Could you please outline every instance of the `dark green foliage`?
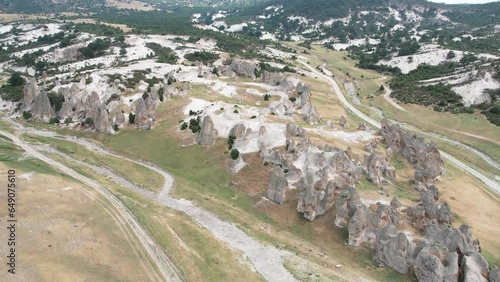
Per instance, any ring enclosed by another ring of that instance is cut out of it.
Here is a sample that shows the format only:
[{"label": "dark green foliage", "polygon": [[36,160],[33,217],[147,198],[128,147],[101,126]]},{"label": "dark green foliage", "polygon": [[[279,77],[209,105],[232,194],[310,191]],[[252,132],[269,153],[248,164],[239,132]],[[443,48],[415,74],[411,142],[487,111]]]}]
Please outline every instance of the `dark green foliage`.
[{"label": "dark green foliage", "polygon": [[421,86],[418,83],[419,81],[446,75],[454,71],[456,67],[455,63],[446,62],[437,66],[421,65],[416,69],[407,74],[402,74],[394,77],[390,84],[393,91],[391,96],[404,103],[410,103],[433,107],[437,111],[447,111],[455,113],[468,113],[473,111],[462,104],[462,97],[453,91],[450,85],[446,85],[441,83],[433,85]]},{"label": "dark green foliage", "polygon": [[102,24],[82,23],[78,23],[73,25],[73,30],[76,32],[84,32],[94,34],[100,36],[123,36],[123,32],[120,28]]},{"label": "dark green foliage", "polygon": [[200,117],[195,118],[191,118],[189,122],[189,129],[193,132],[191,133],[196,133],[200,131],[201,130],[200,121]]},{"label": "dark green foliage", "polygon": [[173,50],[167,47],[163,47],[159,44],[151,42],[147,42],[149,43],[146,43],[146,47],[152,49],[157,57],[157,62],[160,63],[176,64],[178,59],[178,58]]},{"label": "dark green foliage", "polygon": [[254,115],[249,119],[255,119],[257,117]]},{"label": "dark green foliage", "polygon": [[113,125],[113,130],[115,131],[119,131],[119,126],[116,124]]},{"label": "dark green foliage", "polygon": [[234,144],[236,137],[231,135],[228,138],[228,149],[231,150]]},{"label": "dark green foliage", "polygon": [[415,41],[406,41],[400,45],[400,50],[399,48],[398,56],[405,56],[414,54],[420,49],[420,45]]},{"label": "dark green foliage", "polygon": [[84,123],[85,125],[93,127],[94,125],[94,121],[91,117],[87,117]]},{"label": "dark green foliage", "polygon": [[59,118],[57,117],[52,117],[49,122],[49,124],[59,124],[60,122]]},{"label": "dark green foliage", "polygon": [[24,79],[19,72],[14,72],[8,80],[7,83],[12,87],[21,86],[25,84],[25,80]]},{"label": "dark green foliage", "polygon": [[23,113],[23,118],[27,120],[31,118],[32,116],[33,115],[29,112],[25,111]]},{"label": "dark green foliage", "polygon": [[18,72],[14,72],[8,80],[7,83],[0,88],[0,94],[2,98],[3,99],[9,101],[17,102],[21,100],[22,99],[24,94],[23,91],[24,84],[26,83],[25,81]]},{"label": "dark green foliage", "polygon": [[162,87],[160,87],[158,91],[159,99],[162,103],[164,100],[164,88]]},{"label": "dark green foliage", "polygon": [[385,90],[385,89],[384,85],[381,85],[379,89],[380,92],[384,92]]},{"label": "dark green foliage", "polygon": [[61,109],[62,105],[65,100],[64,96],[61,94],[60,94],[53,92],[49,92],[47,95],[49,99],[51,105],[57,113],[60,109]]},{"label": "dark green foliage", "polygon": [[289,97],[289,99],[291,102],[295,102],[296,101],[296,97]]},{"label": "dark green foliage", "polygon": [[269,94],[265,94],[264,96],[263,94],[263,100],[265,101],[269,101],[269,100],[271,96]]},{"label": "dark green foliage", "polygon": [[235,114],[239,113],[239,111],[235,109],[233,112],[233,113],[237,113]]},{"label": "dark green foliage", "polygon": [[93,42],[88,44],[87,46],[80,49],[80,52],[83,57],[87,59],[102,56],[105,54],[105,50],[111,46],[111,43],[109,39],[102,39],[98,38]]},{"label": "dark green foliage", "polygon": [[72,119],[68,117],[64,120],[64,124],[70,124],[72,121]]},{"label": "dark green foliage", "polygon": [[235,160],[238,159],[240,153],[239,152],[237,149],[232,149],[230,153],[230,155],[231,159]]},{"label": "dark green foliage", "polygon": [[217,54],[210,52],[203,51],[199,52],[195,52],[184,55],[184,58],[192,62],[198,61],[201,62],[206,65],[214,63],[214,62],[220,58],[221,57]]},{"label": "dark green foliage", "polygon": [[131,113],[129,115],[129,123],[134,124],[135,122],[135,114]]},{"label": "dark green foliage", "polygon": [[456,56],[455,52],[451,50],[451,52],[450,50],[447,54],[447,59],[452,59],[456,57]]},{"label": "dark green foliage", "polygon": [[187,129],[188,127],[188,123],[187,122],[183,122],[181,125],[180,129],[183,130]]}]

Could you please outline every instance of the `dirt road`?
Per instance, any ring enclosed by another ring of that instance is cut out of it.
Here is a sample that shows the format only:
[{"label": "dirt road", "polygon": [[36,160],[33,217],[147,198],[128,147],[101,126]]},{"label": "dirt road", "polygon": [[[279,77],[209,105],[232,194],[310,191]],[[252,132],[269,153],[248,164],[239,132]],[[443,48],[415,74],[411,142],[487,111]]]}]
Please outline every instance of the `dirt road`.
[{"label": "dirt road", "polygon": [[185,281],[183,275],[163,251],[150,236],[127,207],[118,199],[106,189],[93,180],[80,174],[72,169],[44,155],[37,151],[30,145],[26,143],[13,134],[0,130],[0,134],[12,140],[16,145],[20,147],[33,157],[38,159],[54,167],[69,176],[96,190],[98,192],[103,196],[113,205],[136,235],[138,240],[142,243],[144,249],[160,271],[163,279],[163,281]]}]

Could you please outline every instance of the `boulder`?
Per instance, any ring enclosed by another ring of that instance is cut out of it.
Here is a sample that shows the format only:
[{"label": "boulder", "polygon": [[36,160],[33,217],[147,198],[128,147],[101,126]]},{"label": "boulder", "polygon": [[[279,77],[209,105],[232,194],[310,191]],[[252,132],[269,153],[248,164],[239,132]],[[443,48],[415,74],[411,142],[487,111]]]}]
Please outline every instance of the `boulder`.
[{"label": "boulder", "polygon": [[342,115],[339,122],[339,125],[344,128],[349,128],[349,124],[347,122],[346,118]]},{"label": "boulder", "polygon": [[343,185],[341,189],[335,189],[335,206],[336,212],[335,225],[339,227],[346,227],[349,220],[354,214],[357,209],[363,205],[358,194],[355,188],[351,186],[347,185]]},{"label": "boulder", "polygon": [[489,274],[489,281],[492,282],[500,282],[500,268],[496,266],[492,268]]},{"label": "boulder", "polygon": [[240,138],[243,137],[246,131],[245,125],[242,123],[238,123],[230,130],[229,135],[230,136],[232,136],[236,138]]},{"label": "boulder", "polygon": [[391,165],[389,161],[389,157],[387,154],[379,155],[373,153],[365,157],[365,173],[367,174],[368,180],[372,182],[378,186],[384,185],[388,183],[387,179],[396,179],[396,172],[395,168]]},{"label": "boulder", "polygon": [[380,231],[378,232],[374,249],[375,250],[374,259],[381,266],[387,266],[402,274],[406,274],[410,272],[413,261],[416,255],[416,245],[412,241],[408,239],[407,235],[403,233],[396,233],[395,226],[391,224],[385,227]]},{"label": "boulder", "polygon": [[437,246],[423,248],[418,254],[415,260],[413,267],[418,281],[433,282],[454,281],[458,281],[459,276],[458,259],[458,254],[455,252],[448,253],[448,249],[444,248],[444,252]]},{"label": "boulder", "polygon": [[304,137],[306,134],[305,130],[301,126],[288,123],[286,126],[286,132],[292,136],[300,137]]},{"label": "boulder", "polygon": [[463,256],[461,263],[461,265],[463,276],[463,281],[472,282],[488,282],[488,279],[487,279],[490,268],[488,263],[480,253],[476,252],[472,252]]},{"label": "boulder", "polygon": [[307,111],[304,114],[304,119],[308,124],[313,125],[318,124],[321,122],[322,118],[320,114],[318,112],[315,106],[316,105],[311,104],[307,107]]},{"label": "boulder", "polygon": [[453,227],[446,224],[439,225],[437,222],[432,222],[426,227],[424,239],[427,245],[440,245],[444,246],[449,250],[457,251],[461,254],[467,254],[480,251],[479,241],[473,239],[470,229],[469,225],[462,225],[457,229]]},{"label": "boulder", "polygon": [[391,225],[399,226],[401,224],[402,220],[400,213],[395,209],[389,206],[377,203],[377,208],[375,212],[372,212],[371,209],[364,205],[356,210],[348,225],[349,241],[349,245],[354,246],[358,246],[362,243],[367,242],[374,245],[377,232],[382,228]]},{"label": "boulder", "polygon": [[318,215],[322,215],[328,210],[332,208],[334,204],[335,192],[335,183],[332,181],[328,181],[327,175],[324,175],[321,179],[314,183],[314,178],[311,173],[307,173],[305,177],[301,178],[297,186],[298,200],[297,211],[304,214],[304,217],[311,221],[313,221]]},{"label": "boulder", "polygon": [[218,135],[218,131],[215,128],[212,120],[210,116],[205,116],[203,120],[201,128],[198,134],[197,141],[198,144],[203,145],[211,145],[215,143]]},{"label": "boulder", "polygon": [[281,205],[285,204],[286,196],[286,192],[288,189],[288,182],[282,169],[277,166],[273,170],[268,189],[267,190],[267,198]]}]

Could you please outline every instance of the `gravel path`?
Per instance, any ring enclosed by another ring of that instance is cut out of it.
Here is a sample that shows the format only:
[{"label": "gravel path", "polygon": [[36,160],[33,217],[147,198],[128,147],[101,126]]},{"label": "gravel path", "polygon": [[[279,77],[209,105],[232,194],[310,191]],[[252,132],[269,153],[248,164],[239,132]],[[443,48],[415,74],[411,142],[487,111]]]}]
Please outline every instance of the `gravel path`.
[{"label": "gravel path", "polygon": [[139,240],[142,244],[144,249],[149,255],[160,271],[165,281],[185,281],[184,277],[167,255],[163,251],[161,247],[157,245],[155,241],[143,227],[128,208],[117,198],[105,188],[93,180],[80,174],[72,169],[40,153],[33,147],[23,141],[13,134],[0,130],[0,134],[12,140],[16,145],[20,147],[32,156],[56,168],[67,175],[72,177],[77,180],[94,189],[107,199],[117,210],[128,225],[134,232]]},{"label": "gravel path", "polygon": [[[154,165],[128,158],[109,151],[91,142],[70,136],[65,136],[52,132],[33,129],[17,124],[17,127],[26,133],[47,137],[51,137],[73,142],[86,147],[87,149],[135,163],[152,170],[162,175],[165,179],[164,185],[160,193],[155,195],[138,187],[109,170],[76,160],[80,164],[93,170],[97,173],[111,177],[115,181],[148,197],[163,205],[185,213],[189,216],[196,222],[210,231],[215,237],[229,245],[232,249],[240,251],[245,255],[252,264],[254,269],[268,281],[297,281],[293,275],[284,267],[285,260],[291,253],[271,246],[260,243],[245,233],[235,225],[222,220],[212,213],[194,204],[189,200],[172,198],[169,194],[175,180],[172,175]],[[72,161],[75,159],[61,152],[56,153]],[[51,149],[43,148],[41,150],[51,151]]]}]

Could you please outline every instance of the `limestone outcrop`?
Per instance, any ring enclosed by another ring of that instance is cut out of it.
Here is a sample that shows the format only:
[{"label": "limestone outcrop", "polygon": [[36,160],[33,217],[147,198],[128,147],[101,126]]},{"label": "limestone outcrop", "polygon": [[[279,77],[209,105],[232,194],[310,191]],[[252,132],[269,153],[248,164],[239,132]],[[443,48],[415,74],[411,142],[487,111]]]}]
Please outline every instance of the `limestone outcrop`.
[{"label": "limestone outcrop", "polygon": [[388,184],[388,179],[395,179],[396,175],[396,171],[394,167],[390,163],[388,154],[379,155],[371,153],[373,154],[365,156],[365,172],[369,181],[373,182],[375,185],[379,186]]},{"label": "limestone outcrop", "polygon": [[327,175],[325,175],[319,180],[315,182],[314,177],[311,173],[307,173],[299,182],[297,187],[298,199],[297,211],[304,214],[304,217],[312,221],[316,218],[316,216],[324,214],[328,210],[332,208],[334,204],[335,192],[335,183],[332,181],[328,181]]},{"label": "limestone outcrop", "polygon": [[413,268],[418,281],[440,282],[443,281],[458,281],[459,275],[458,258],[458,254],[454,252],[449,253],[445,247],[443,250],[437,246],[433,246],[431,247],[426,247],[421,250],[416,257]]},{"label": "limestone outcrop", "polygon": [[285,204],[286,198],[286,192],[288,189],[288,182],[283,171],[280,167],[276,166],[273,170],[268,189],[267,190],[267,198],[281,205]]},{"label": "limestone outcrop", "polygon": [[416,244],[409,239],[407,235],[401,232],[396,232],[396,229],[394,225],[390,224],[376,232],[376,240],[374,248],[375,252],[374,257],[375,262],[379,263],[379,265],[389,267],[402,274],[406,274],[410,272],[416,253],[417,248]]},{"label": "limestone outcrop", "polygon": [[41,92],[37,94],[33,101],[31,113],[32,113],[32,120],[48,123],[53,116],[54,116],[54,112],[50,103],[50,101],[47,94],[43,91],[41,91]]},{"label": "limestone outcrop", "polygon": [[422,182],[432,182],[439,176],[445,172],[443,159],[442,161],[439,151],[434,143],[427,144],[423,138],[403,132],[398,124],[389,125],[387,119],[383,119],[379,133],[383,138],[385,143],[395,152],[401,153],[410,163],[414,164],[416,168],[415,175],[415,180]]},{"label": "limestone outcrop", "polygon": [[305,130],[301,126],[288,123],[286,126],[286,129],[287,133],[293,136],[298,137],[304,137],[306,134]]},{"label": "limestone outcrop", "polygon": [[336,190],[335,195],[335,206],[336,212],[335,225],[339,227],[346,227],[350,219],[354,214],[357,209],[363,205],[358,194],[355,188],[346,184],[347,185],[343,185],[341,189]]},{"label": "limestone outcrop", "polygon": [[215,128],[212,120],[210,116],[206,115],[203,119],[201,128],[198,134],[197,141],[198,144],[208,146],[206,145],[211,145],[215,143],[218,135],[218,131]]}]

